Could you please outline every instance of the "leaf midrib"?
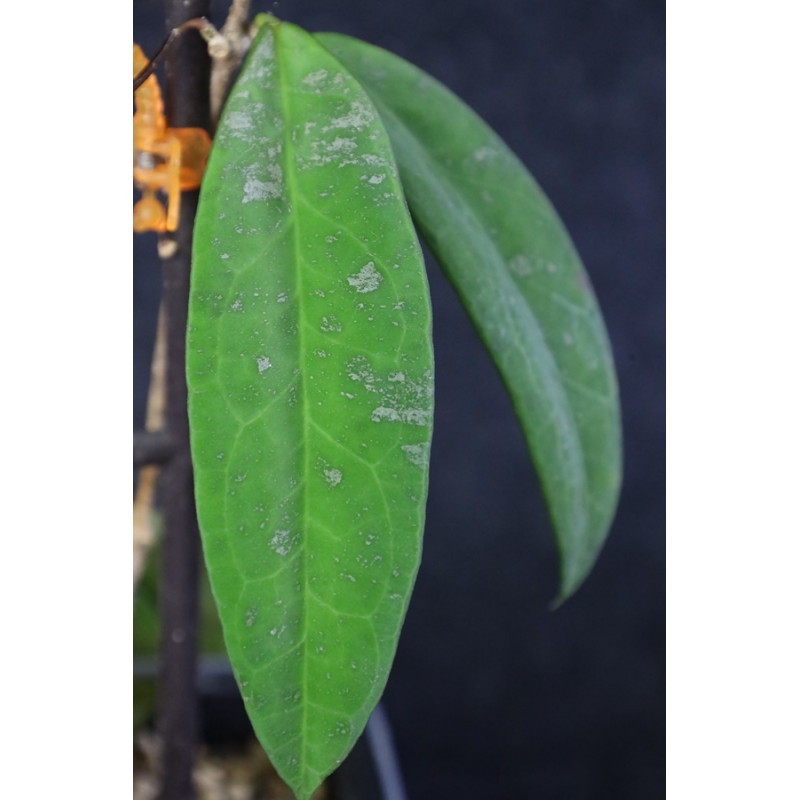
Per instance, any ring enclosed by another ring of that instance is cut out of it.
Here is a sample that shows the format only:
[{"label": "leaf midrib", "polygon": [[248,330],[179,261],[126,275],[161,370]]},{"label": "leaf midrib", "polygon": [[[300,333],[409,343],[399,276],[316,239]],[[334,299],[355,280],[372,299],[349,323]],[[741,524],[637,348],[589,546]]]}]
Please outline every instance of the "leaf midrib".
[{"label": "leaf midrib", "polygon": [[[307,744],[308,674],[308,624],[307,601],[310,589],[308,581],[307,558],[307,529],[305,525],[301,542],[302,551],[300,561],[304,591],[300,600],[301,608],[300,612],[302,636],[302,677],[301,684],[302,700],[300,738],[301,743],[299,771],[301,786],[307,767]],[[289,155],[293,150],[291,131],[290,95],[285,77],[286,70],[284,65],[283,48],[278,45],[280,26],[274,26],[273,33],[282,109],[283,131],[283,159],[286,184],[292,209],[297,207],[294,201],[295,196],[302,197],[297,191],[294,161]],[[298,362],[303,364],[304,339],[301,303],[303,285],[301,263],[299,214],[295,211],[292,225],[298,316],[297,334],[298,342]],[[301,424],[302,472],[303,476],[302,521],[308,520],[309,454],[305,429]],[[302,367],[299,371],[299,395],[304,419],[310,419],[305,376]]]}]

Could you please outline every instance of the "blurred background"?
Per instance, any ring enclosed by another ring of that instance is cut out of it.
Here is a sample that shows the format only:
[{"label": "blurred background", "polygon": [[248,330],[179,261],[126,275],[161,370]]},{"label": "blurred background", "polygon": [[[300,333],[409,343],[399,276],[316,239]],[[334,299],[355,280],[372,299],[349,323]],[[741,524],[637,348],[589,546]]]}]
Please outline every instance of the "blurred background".
[{"label": "blurred background", "polygon": [[[437,78],[475,109],[521,158],[555,205],[581,253],[606,320],[619,374],[625,445],[625,474],[619,513],[595,569],[577,595],[556,611],[548,608],[557,591],[558,557],[533,468],[505,389],[448,283],[427,252],[433,307],[436,362],[436,404],[424,556],[385,699],[409,799],[647,800],[665,796],[665,24],[664,0],[459,0],[284,0],[278,3],[253,1],[253,12],[268,11],[312,31],[331,30],[353,35],[398,53]],[[142,428],[161,281],[154,235],[134,239],[134,428]],[[165,36],[163,1],[134,0],[133,38],[151,54]],[[212,21],[221,25],[228,3],[215,3]]]}]

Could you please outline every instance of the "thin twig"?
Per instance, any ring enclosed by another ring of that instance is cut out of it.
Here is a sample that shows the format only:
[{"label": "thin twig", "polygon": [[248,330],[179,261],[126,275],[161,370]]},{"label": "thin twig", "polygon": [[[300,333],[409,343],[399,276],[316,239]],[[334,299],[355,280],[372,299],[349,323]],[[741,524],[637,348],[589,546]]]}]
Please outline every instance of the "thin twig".
[{"label": "thin twig", "polygon": [[212,55],[214,51],[225,52],[229,47],[209,20],[204,17],[198,17],[186,21],[171,30],[166,38],[143,70],[133,78],[133,87],[134,93],[153,72],[158,63],[167,53],[179,36],[188,30],[197,30],[209,45],[209,51]]},{"label": "thin twig", "polygon": [[251,42],[248,20],[251,0],[232,0],[227,18],[220,31],[230,45],[229,52],[218,55],[211,51],[212,59],[210,95],[212,127],[216,128],[232,77],[239,66]]},{"label": "thin twig", "polygon": [[143,70],[133,78],[133,87],[134,93],[154,71],[158,63],[167,53],[180,35],[186,31],[193,29],[198,31],[208,44],[208,52],[212,59],[212,67],[210,85],[211,119],[212,128],[216,128],[232,77],[240,65],[251,43],[250,27],[248,22],[251,0],[232,0],[228,15],[220,32],[204,17],[193,18],[172,29],[164,41]]}]

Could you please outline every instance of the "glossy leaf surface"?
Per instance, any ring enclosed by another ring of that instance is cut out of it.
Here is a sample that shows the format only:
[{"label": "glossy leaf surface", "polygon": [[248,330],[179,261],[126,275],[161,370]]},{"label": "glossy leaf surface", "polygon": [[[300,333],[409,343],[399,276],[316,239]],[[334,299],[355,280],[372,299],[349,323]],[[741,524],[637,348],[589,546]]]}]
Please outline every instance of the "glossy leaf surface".
[{"label": "glossy leaf surface", "polygon": [[419,245],[402,195],[387,133],[365,91],[315,39],[292,25],[272,20],[261,28],[225,107],[202,188],[195,233],[188,341],[189,410],[197,505],[207,565],[229,652],[255,730],[278,771],[300,798],[306,798],[349,752],[384,689],[419,562],[426,493],[433,398],[429,294]]},{"label": "glossy leaf surface", "polygon": [[413,217],[460,296],[507,385],[527,439],[555,529],[561,557],[561,598],[571,595],[589,572],[605,539],[616,508],[621,478],[621,432],[616,378],[605,328],[588,278],[567,233],[548,200],[521,163],[487,125],[441,84],[400,58],[363,42],[336,34],[319,34],[317,38],[360,80],[378,107],[391,138],[406,195]]}]

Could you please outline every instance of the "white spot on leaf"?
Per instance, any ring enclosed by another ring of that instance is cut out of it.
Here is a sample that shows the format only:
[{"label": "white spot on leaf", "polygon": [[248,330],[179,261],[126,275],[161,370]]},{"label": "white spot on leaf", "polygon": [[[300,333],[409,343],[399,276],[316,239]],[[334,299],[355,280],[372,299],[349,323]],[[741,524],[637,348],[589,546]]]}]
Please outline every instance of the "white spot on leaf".
[{"label": "white spot on leaf", "polygon": [[347,278],[349,284],[356,289],[357,293],[367,293],[376,290],[382,281],[383,277],[376,268],[374,262],[370,261],[361,268],[358,273],[352,275]]},{"label": "white spot on leaf", "polygon": [[226,123],[227,127],[237,131],[253,129],[253,122],[250,115],[244,111],[231,111],[226,117]]},{"label": "white spot on leaf", "polygon": [[326,481],[330,486],[334,487],[341,483],[342,479],[342,472],[338,469],[333,468],[331,469],[324,469],[323,472]]},{"label": "white spot on leaf", "polygon": [[321,321],[320,328],[323,332],[341,332],[342,328],[341,324],[335,316],[331,315],[330,317],[324,316]]},{"label": "white spot on leaf", "polygon": [[359,131],[371,124],[375,117],[374,112],[366,105],[360,101],[356,100],[351,105],[350,111],[346,114],[340,117],[332,119],[330,125],[323,128],[323,133],[333,129],[343,129],[350,128]]},{"label": "white spot on leaf", "polygon": [[418,467],[423,468],[427,465],[428,459],[429,447],[428,443],[418,443],[420,444],[402,445],[401,449],[410,463]]},{"label": "white spot on leaf", "polygon": [[290,531],[286,530],[277,530],[274,536],[269,543],[270,548],[279,555],[284,556],[289,553],[293,544]]},{"label": "white spot on leaf", "polygon": [[526,277],[532,275],[534,271],[533,265],[528,257],[524,254],[519,254],[510,259],[509,264],[510,270],[520,277]]},{"label": "white spot on leaf", "polygon": [[270,360],[267,356],[262,356],[257,359],[257,365],[259,373],[261,374],[273,366]]},{"label": "white spot on leaf", "polygon": [[326,69],[320,69],[307,75],[302,79],[302,83],[311,87],[316,87],[327,77],[328,73]]},{"label": "white spot on leaf", "polygon": [[381,406],[374,409],[371,415],[372,422],[388,421],[393,422],[400,420],[400,415],[396,409]]},{"label": "white spot on leaf", "polygon": [[251,202],[279,198],[282,194],[283,189],[282,184],[283,173],[279,164],[275,163],[266,165],[267,176],[263,174],[261,165],[257,163],[243,167],[244,182],[242,203],[247,204]]},{"label": "white spot on leaf", "polygon": [[485,145],[476,149],[473,154],[474,159],[479,162],[490,161],[497,155],[497,151],[489,145]]}]

